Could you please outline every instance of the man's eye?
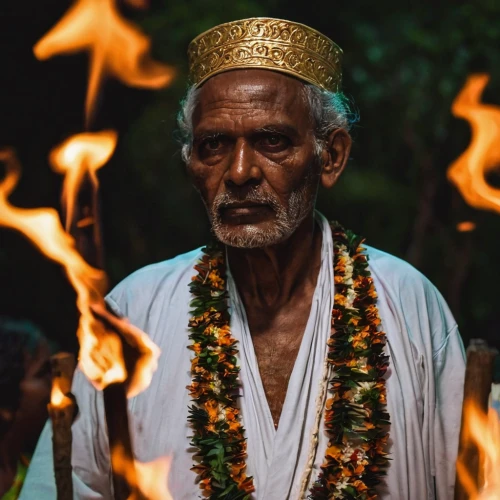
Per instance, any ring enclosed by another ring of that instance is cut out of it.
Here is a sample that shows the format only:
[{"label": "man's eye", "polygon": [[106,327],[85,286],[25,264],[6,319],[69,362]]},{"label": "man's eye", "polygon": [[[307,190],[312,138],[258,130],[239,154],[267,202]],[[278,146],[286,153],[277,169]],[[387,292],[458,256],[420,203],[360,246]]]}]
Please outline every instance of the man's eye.
[{"label": "man's eye", "polygon": [[201,157],[212,156],[218,154],[224,148],[225,142],[222,137],[209,137],[200,142],[198,150]]},{"label": "man's eye", "polygon": [[264,135],[260,138],[259,142],[263,147],[268,149],[272,151],[281,151],[285,149],[289,146],[290,142],[288,138],[280,134],[274,133]]},{"label": "man's eye", "polygon": [[219,149],[221,142],[219,139],[215,138],[211,138],[206,141],[205,144],[206,149],[213,150]]}]

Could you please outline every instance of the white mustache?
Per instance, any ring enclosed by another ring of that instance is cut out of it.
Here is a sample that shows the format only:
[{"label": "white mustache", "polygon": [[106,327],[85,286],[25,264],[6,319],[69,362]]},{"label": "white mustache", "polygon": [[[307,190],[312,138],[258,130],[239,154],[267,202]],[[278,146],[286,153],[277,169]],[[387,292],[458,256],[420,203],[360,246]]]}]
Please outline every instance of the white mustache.
[{"label": "white mustache", "polygon": [[246,202],[250,202],[269,205],[273,210],[277,211],[281,206],[279,201],[274,195],[251,191],[243,198],[237,197],[230,193],[221,193],[215,197],[212,207],[212,211],[219,211],[229,206]]}]

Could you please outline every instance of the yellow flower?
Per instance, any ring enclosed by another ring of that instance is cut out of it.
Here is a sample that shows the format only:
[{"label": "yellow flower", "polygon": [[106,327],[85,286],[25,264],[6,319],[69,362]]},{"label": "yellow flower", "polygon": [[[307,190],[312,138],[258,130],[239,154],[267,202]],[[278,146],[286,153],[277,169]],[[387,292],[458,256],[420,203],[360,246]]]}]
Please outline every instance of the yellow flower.
[{"label": "yellow flower", "polygon": [[219,405],[219,403],[215,400],[209,400],[204,403],[205,409],[209,415],[209,419],[210,423],[214,423],[218,421]]},{"label": "yellow flower", "polygon": [[208,278],[211,284],[214,288],[223,289],[225,281],[220,277],[218,270],[212,270],[209,274]]},{"label": "yellow flower", "polygon": [[[358,492],[362,492],[367,490],[368,488],[364,482],[360,480],[356,480],[352,482],[352,484],[356,489]],[[364,466],[363,469],[364,471]]]},{"label": "yellow flower", "polygon": [[347,300],[345,296],[341,294],[337,293],[334,297],[334,303],[341,306],[345,306],[347,302]]},{"label": "yellow flower", "polygon": [[199,343],[195,343],[191,346],[188,347],[195,352],[197,354],[198,354],[202,351],[201,346]]},{"label": "yellow flower", "polygon": [[334,445],[329,446],[326,451],[326,456],[329,457],[333,458],[336,460],[340,460],[341,456],[341,447],[337,445],[333,444]]},{"label": "yellow flower", "polygon": [[355,316],[352,316],[349,320],[349,324],[352,324],[353,326],[357,326],[360,320],[360,318]]},{"label": "yellow flower", "polygon": [[208,495],[212,493],[213,491],[212,487],[211,486],[211,478],[205,478],[200,481],[200,489],[204,490],[204,492]]}]

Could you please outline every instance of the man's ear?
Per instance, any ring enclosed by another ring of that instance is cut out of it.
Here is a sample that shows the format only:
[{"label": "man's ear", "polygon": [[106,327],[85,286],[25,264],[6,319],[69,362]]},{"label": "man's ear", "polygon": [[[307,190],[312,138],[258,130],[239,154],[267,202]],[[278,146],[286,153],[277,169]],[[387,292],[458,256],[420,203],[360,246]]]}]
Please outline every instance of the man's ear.
[{"label": "man's ear", "polygon": [[340,128],[332,131],[329,135],[324,148],[322,158],[323,162],[321,173],[321,182],[324,187],[328,189],[332,187],[337,181],[340,175],[344,169],[347,163],[351,149],[352,141],[351,137],[345,129]]}]

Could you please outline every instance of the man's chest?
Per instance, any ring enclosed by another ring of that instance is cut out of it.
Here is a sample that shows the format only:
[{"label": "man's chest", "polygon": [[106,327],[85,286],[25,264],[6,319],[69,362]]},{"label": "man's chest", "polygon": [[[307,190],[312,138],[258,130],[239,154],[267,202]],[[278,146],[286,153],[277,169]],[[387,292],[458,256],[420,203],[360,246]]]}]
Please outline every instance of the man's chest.
[{"label": "man's chest", "polygon": [[281,412],[285,399],[290,378],[297,358],[308,319],[308,310],[297,310],[275,318],[268,326],[261,323],[249,321],[253,344],[260,375],[274,422],[278,423]]}]

